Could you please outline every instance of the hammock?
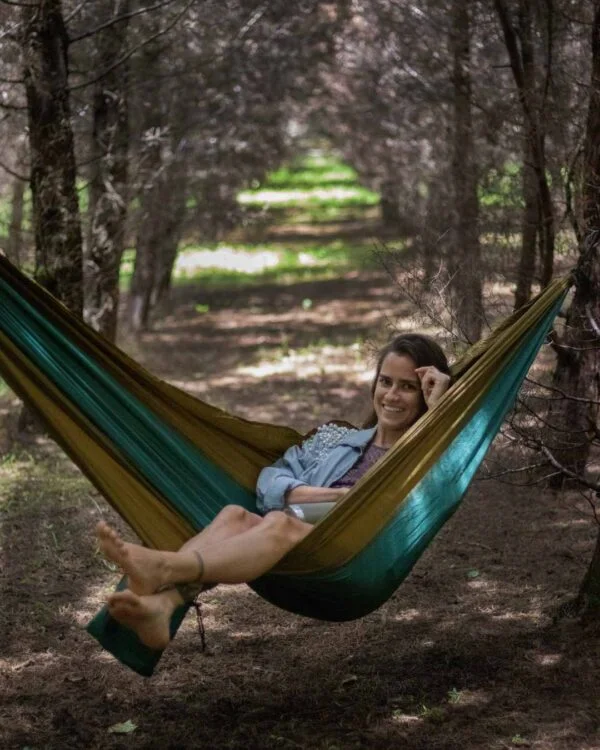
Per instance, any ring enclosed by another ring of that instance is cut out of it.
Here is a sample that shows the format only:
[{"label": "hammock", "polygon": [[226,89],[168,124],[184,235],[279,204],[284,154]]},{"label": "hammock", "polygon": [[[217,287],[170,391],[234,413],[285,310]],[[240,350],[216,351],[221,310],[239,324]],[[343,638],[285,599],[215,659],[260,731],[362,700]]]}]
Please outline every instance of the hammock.
[{"label": "hammock", "polygon": [[[69,312],[47,292],[0,256],[0,374],[17,394],[36,409],[59,444],[145,543],[155,548],[174,549],[211,521],[225,504],[234,503],[255,511],[254,488],[258,472],[304,438],[292,429],[244,420],[211,406],[154,377]],[[570,279],[556,280],[524,308],[510,317],[485,340],[473,346],[453,368],[457,380],[436,406],[427,412],[273,570],[250,585],[261,597],[291,612],[334,622],[354,619],[373,611],[391,596],[440,528],[456,509],[514,399],[569,287]],[[151,674],[161,654],[144,646],[132,632],[119,625],[103,610],[87,628],[116,657],[143,675]],[[173,635],[187,610],[183,606],[172,618]]]}]

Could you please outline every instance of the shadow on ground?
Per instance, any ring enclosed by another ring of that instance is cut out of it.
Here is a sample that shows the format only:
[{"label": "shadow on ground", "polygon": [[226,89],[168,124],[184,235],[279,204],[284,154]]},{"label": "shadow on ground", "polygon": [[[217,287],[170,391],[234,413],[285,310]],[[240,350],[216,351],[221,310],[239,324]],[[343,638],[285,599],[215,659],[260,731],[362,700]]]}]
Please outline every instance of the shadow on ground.
[{"label": "shadow on ground", "polygon": [[[31,447],[35,461],[17,453],[0,467],[0,517],[2,541],[0,632],[0,747],[54,750],[81,748],[228,748],[232,750],[343,750],[405,748],[409,750],[487,750],[528,746],[542,750],[591,750],[600,746],[599,633],[569,619],[553,625],[552,614],[559,603],[576,591],[593,546],[596,529],[585,505],[573,497],[479,480],[454,518],[447,524],[394,597],[378,611],[354,623],[330,624],[294,617],[267,604],[245,587],[217,588],[202,597],[209,651],[202,653],[194,619],[190,615],[150,681],[136,676],[104,653],[82,629],[118,577],[94,552],[90,533],[99,516],[115,521],[111,511],[56,449]],[[252,418],[288,422],[303,430],[316,421],[360,411],[366,381],[349,346],[339,372],[314,370],[310,351],[267,376],[247,369],[281,359],[263,326],[284,327],[296,351],[314,335],[354,344],[355,334],[380,336],[383,321],[399,310],[389,289],[352,278],[347,291],[327,300],[337,287],[312,287],[309,310],[297,303],[309,297],[306,289],[254,291],[257,299],[235,302],[236,290],[211,298],[209,315],[194,315],[192,291],[178,291],[178,311],[136,344],[142,361],[214,403]],[[109,729],[129,720],[134,731],[120,736]],[[239,345],[242,338],[264,336],[268,342]]]}]

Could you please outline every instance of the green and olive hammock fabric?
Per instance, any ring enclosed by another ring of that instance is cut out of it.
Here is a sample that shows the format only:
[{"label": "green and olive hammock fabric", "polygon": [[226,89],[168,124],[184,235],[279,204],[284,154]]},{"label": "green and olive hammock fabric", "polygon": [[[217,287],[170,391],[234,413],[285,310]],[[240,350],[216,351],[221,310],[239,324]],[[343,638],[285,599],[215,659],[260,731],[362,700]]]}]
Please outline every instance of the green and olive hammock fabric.
[{"label": "green and olive hammock fabric", "polygon": [[[211,521],[225,504],[233,503],[255,510],[254,486],[259,471],[304,438],[293,429],[239,419],[157,379],[75,317],[45,291],[0,256],[0,374],[17,393],[37,410],[60,445],[148,546],[173,550]],[[375,609],[390,597],[440,528],[454,512],[510,407],[569,287],[569,278],[551,283],[534,301],[500,325],[488,339],[473,346],[454,368],[456,381],[435,408],[427,412],[344,498],[271,572],[250,584],[261,597],[291,612],[332,621],[352,620]],[[144,647],[132,632],[116,624],[104,610],[87,628],[111,653],[142,674],[151,674],[161,654]],[[174,633],[186,611],[183,607],[172,620]]]}]

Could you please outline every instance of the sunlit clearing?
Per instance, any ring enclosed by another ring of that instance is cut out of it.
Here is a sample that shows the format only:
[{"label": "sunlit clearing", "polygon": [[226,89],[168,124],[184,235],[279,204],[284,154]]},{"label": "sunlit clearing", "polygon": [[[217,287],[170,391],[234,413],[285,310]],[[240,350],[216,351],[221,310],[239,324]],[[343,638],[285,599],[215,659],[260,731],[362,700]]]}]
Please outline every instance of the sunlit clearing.
[{"label": "sunlit clearing", "polygon": [[406,610],[396,615],[394,618],[395,621],[409,622],[415,620],[421,616],[421,611],[414,608],[412,609]]},{"label": "sunlit clearing", "polygon": [[497,584],[483,578],[476,578],[478,579],[469,580],[467,584],[469,588],[483,590],[491,592],[495,592],[497,589]]},{"label": "sunlit clearing", "polygon": [[[0,658],[0,669],[5,669],[11,672],[18,672],[31,666],[32,662],[32,657],[30,653],[25,659],[21,656]],[[49,650],[42,652],[35,652],[35,660],[37,667],[64,658]]]},{"label": "sunlit clearing", "polygon": [[534,657],[536,662],[542,666],[554,666],[561,662],[563,658],[563,655],[559,653],[554,653],[550,654],[539,654]]},{"label": "sunlit clearing", "polygon": [[402,724],[411,724],[423,722],[425,718],[418,716],[404,713],[397,710],[393,712],[391,719],[395,722]]},{"label": "sunlit clearing", "polygon": [[181,253],[178,257],[175,268],[175,273],[182,276],[193,275],[198,271],[209,269],[218,269],[246,273],[259,273],[267,269],[276,267],[280,262],[280,254],[271,250],[265,250],[249,252],[229,247],[220,247],[214,250],[200,250]]},{"label": "sunlit clearing", "polygon": [[538,620],[540,615],[538,612],[506,612],[502,614],[494,615],[491,619],[497,622],[527,622],[531,621],[534,622]]},{"label": "sunlit clearing", "polygon": [[[305,252],[299,252],[297,256],[298,263],[303,266],[314,266],[319,264],[319,260],[313,256]],[[322,264],[326,261],[321,261]]]},{"label": "sunlit clearing", "polygon": [[[263,360],[255,365],[240,367],[235,371],[235,377],[241,376],[249,376],[255,378],[265,378],[276,375],[293,374],[300,374],[304,377],[340,373],[349,379],[360,382],[368,382],[372,376],[361,359],[357,357],[354,361],[348,362],[348,347],[340,347],[322,346],[301,350],[292,350],[275,360]],[[358,351],[358,344],[351,347],[354,352]]]},{"label": "sunlit clearing", "polygon": [[340,201],[359,198],[364,196],[365,192],[365,188],[347,188],[339,187],[337,188],[330,188],[303,190],[261,190],[254,192],[247,191],[243,192],[238,195],[238,201],[242,204],[255,204],[259,203],[272,204],[282,204],[294,201],[316,200],[327,201]]}]

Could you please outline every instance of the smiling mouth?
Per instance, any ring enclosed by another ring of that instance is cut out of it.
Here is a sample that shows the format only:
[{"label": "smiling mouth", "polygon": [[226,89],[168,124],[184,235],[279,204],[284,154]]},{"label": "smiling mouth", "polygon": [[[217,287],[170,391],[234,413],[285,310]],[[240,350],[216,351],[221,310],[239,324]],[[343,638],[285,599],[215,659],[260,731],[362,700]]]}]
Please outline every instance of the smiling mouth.
[{"label": "smiling mouth", "polygon": [[397,407],[393,407],[385,405],[383,405],[383,409],[386,411],[394,413],[400,413],[404,410],[402,409]]}]

